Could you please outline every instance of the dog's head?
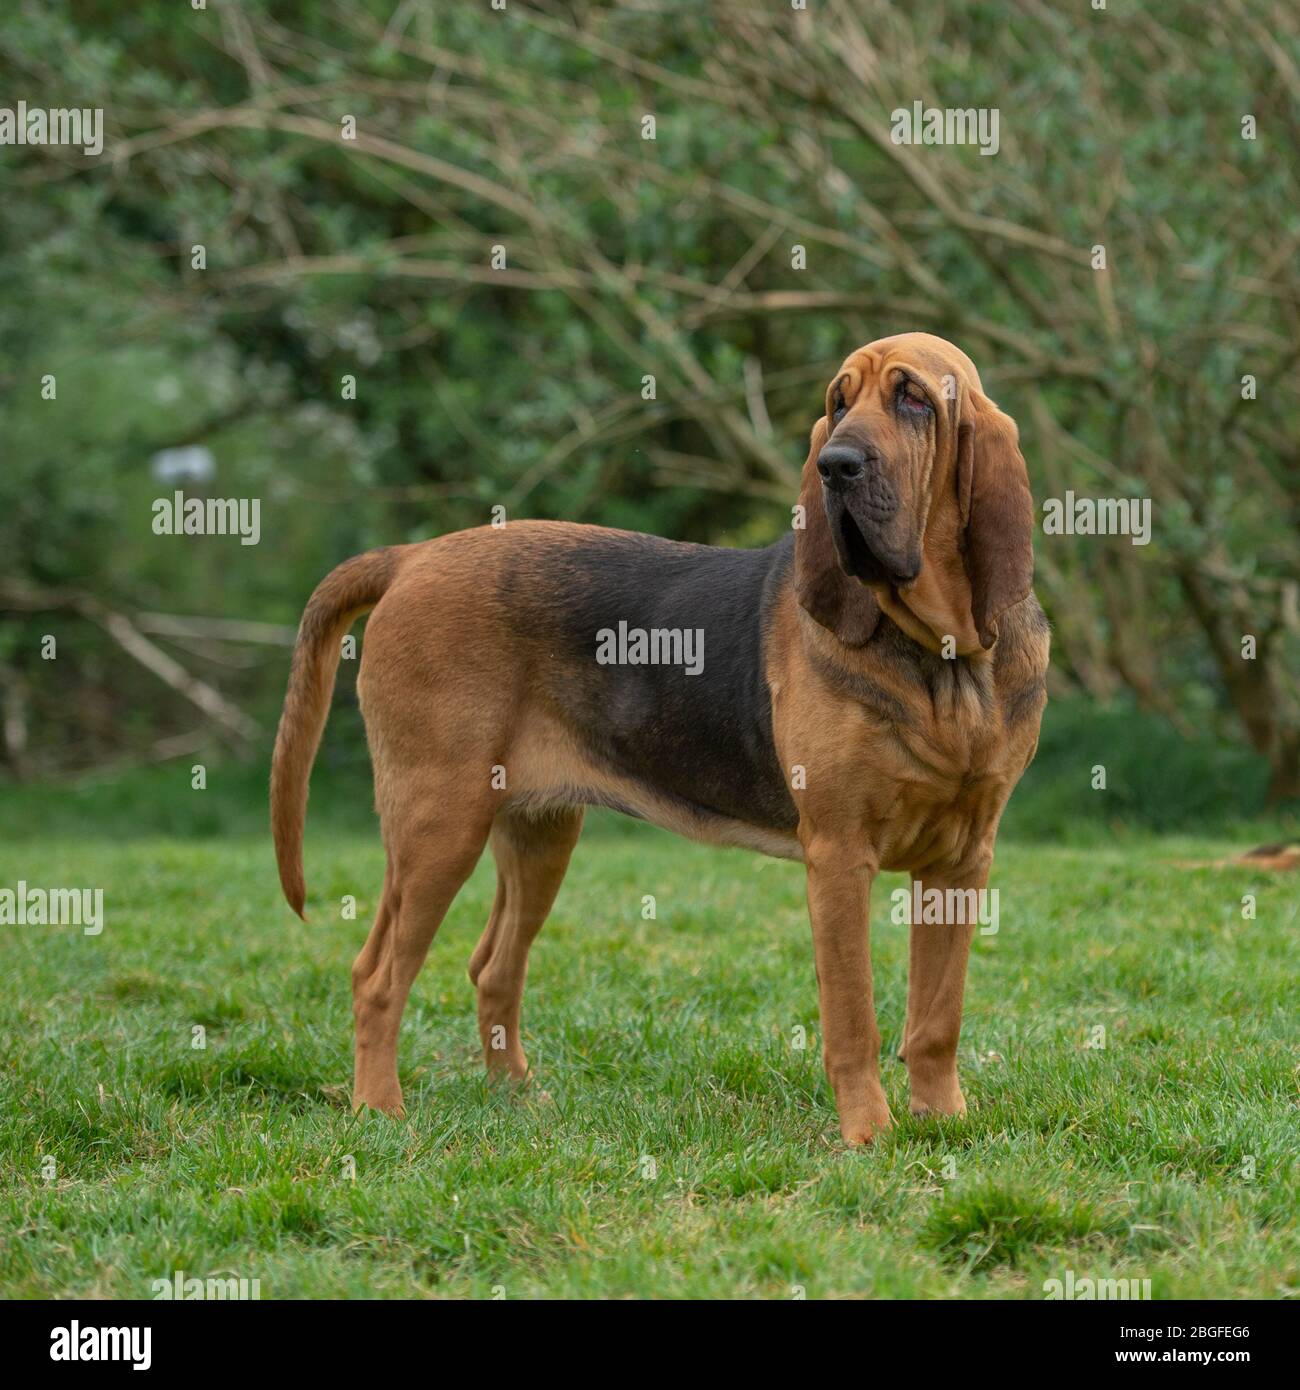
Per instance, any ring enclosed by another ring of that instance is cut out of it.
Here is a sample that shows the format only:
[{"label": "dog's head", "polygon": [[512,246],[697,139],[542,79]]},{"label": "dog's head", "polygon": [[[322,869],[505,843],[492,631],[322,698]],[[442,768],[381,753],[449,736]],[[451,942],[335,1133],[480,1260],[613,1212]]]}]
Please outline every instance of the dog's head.
[{"label": "dog's head", "polygon": [[878,340],[850,354],[827,387],[824,416],[815,423],[801,487],[803,529],[796,534],[795,590],[802,607],[849,646],[860,646],[871,637],[883,609],[913,636],[939,651],[950,634],[963,655],[993,646],[999,614],[1028,595],[1032,582],[1033,505],[1014,421],[983,394],[975,364],[953,344],[922,332]]}]

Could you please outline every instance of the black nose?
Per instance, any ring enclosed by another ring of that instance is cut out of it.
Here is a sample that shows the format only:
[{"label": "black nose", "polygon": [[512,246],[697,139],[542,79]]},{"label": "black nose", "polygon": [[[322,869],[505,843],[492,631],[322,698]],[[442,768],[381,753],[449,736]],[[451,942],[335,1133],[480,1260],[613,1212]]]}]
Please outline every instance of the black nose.
[{"label": "black nose", "polygon": [[817,466],[820,477],[825,484],[833,489],[839,490],[859,481],[865,476],[867,457],[865,450],[858,446],[845,443],[832,443],[825,446],[818,456]]}]

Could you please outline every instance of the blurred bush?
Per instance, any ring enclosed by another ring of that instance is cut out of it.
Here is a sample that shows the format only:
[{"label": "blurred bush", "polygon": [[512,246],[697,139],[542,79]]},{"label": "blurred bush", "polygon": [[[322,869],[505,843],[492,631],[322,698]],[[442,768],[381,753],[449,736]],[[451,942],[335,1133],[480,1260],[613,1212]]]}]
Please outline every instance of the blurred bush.
[{"label": "blurred bush", "polygon": [[[970,351],[990,391],[1018,420],[1036,494],[1152,498],[1154,541],[1040,536],[1038,587],[1055,623],[1055,692],[1135,704],[1187,738],[1233,737],[1265,761],[1274,798],[1300,794],[1300,591],[1296,248],[1300,18],[1274,0],[1126,7],[814,1],[808,5],[440,4],[425,0],[187,6],[53,1],[7,13],[0,34],[5,100],[105,109],[106,152],[96,160],[62,147],[3,149],[0,383],[4,397],[0,522],[4,760],[18,776],[243,737],[204,716],[86,615],[85,593],[129,619],[157,613],[293,624],[313,583],[347,553],[487,521],[491,506],[730,544],[763,544],[781,534],[825,381],[849,348],[889,332],[925,328]],[[156,537],[150,528],[156,452],[190,444],[211,450],[216,474],[194,492],[262,499],[262,543]],[[269,732],[287,661],[279,646],[144,634],[233,705]],[[890,113],[916,103],[998,110],[1001,148],[893,145]],[[45,634],[59,637],[58,662],[41,659]]]}]

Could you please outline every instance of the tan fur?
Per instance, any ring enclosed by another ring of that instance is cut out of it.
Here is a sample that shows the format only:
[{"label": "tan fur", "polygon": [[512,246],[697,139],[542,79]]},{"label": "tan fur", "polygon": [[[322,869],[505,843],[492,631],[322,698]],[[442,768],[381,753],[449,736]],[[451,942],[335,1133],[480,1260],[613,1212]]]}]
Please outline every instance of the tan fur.
[{"label": "tan fur", "polygon": [[305,898],[301,853],[309,773],[324,728],[337,669],[341,639],[358,616],[382,597],[395,569],[395,551],[382,550],[351,558],[331,572],[312,593],[301,620],[288,688],[274,750],[271,773],[272,829],[282,887],[289,904],[302,916]]},{"label": "tan fur", "polygon": [[[499,874],[495,906],[470,963],[486,1064],[493,1075],[524,1080],[520,1006],[529,949],[560,886],[587,804],[618,804],[683,835],[742,845],[805,862],[826,1060],[846,1140],[867,1143],[891,1122],[880,1078],[867,927],[871,883],[880,870],[906,870],[927,887],[982,888],[987,882],[1000,815],[1036,746],[1048,652],[1047,626],[1028,593],[1023,472],[1011,422],[984,397],[975,368],[956,348],[928,335],[903,335],[853,353],[835,379],[851,387],[855,426],[892,438],[884,382],[899,359],[938,390],[944,375],[955,381],[956,397],[938,411],[927,443],[913,433],[897,441],[895,486],[905,502],[897,525],[912,528],[925,564],[905,591],[865,585],[839,571],[827,537],[814,465],[831,423],[818,420],[802,486],[809,534],[798,536],[793,572],[773,608],[765,656],[776,749],[799,816],[795,832],[699,814],[594,760],[553,693],[554,645],[518,619],[506,597],[512,584],[527,586],[591,528],[529,521],[459,533],[350,560],[321,583],[304,614],[272,770],[273,828],[281,878],[290,905],[302,910],[301,840],[307,776],[326,713],[341,635],[360,609],[374,603],[358,682],[388,863],[379,911],[353,971],[357,1050],[354,1103],[396,1113],[402,1108],[395,1044],[406,997],[447,907],[490,842]],[[971,927],[915,925],[904,1043],[913,1112],[951,1114],[965,1110],[955,1065]],[[941,658],[945,636],[956,639],[958,658]]]}]

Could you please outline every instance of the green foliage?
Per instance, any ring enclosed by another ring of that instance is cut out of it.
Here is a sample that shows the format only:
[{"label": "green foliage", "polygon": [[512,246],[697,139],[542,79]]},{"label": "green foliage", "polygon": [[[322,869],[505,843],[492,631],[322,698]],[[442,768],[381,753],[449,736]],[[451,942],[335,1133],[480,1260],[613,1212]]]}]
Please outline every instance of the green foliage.
[{"label": "green foliage", "polygon": [[[1256,819],[1268,777],[1268,766],[1257,755],[1206,737],[1193,741],[1182,738],[1161,718],[1122,705],[1104,711],[1078,699],[1049,702],[1035,759],[1013,796],[1003,819],[1003,833],[1016,838],[1048,840],[1060,843],[1103,843],[1117,836],[1231,829]],[[1094,768],[1104,769],[1105,789],[1094,788]],[[1276,838],[1278,821],[1255,832]],[[1296,824],[1294,814],[1282,821]]]},{"label": "green foliage", "polygon": [[[293,621],[320,574],[356,550],[484,522],[491,506],[728,544],[763,544],[782,533],[825,378],[851,346],[909,327],[944,333],[973,352],[988,388],[1019,420],[1035,493],[1150,497],[1156,506],[1153,543],[1040,537],[1039,589],[1055,621],[1061,678],[1096,699],[1127,687],[1147,710],[1249,739],[1275,770],[1274,792],[1300,787],[1300,627],[1294,617],[1300,489],[1294,458],[1296,322],[1287,279],[1297,183],[1292,82],[1300,47],[1295,18],[1265,0],[1222,11],[1179,0],[1153,13],[1130,7],[838,3],[776,14],[736,0],[669,8],[390,4],[242,3],[236,11],[53,1],[7,15],[0,37],[3,88],[34,102],[104,108],[104,158],[42,148],[7,150],[0,213],[0,383],[4,397],[0,546],[7,573],[44,590],[74,585],[124,609]],[[196,716],[79,619],[68,617],[58,676],[33,654],[51,619],[24,615],[0,635],[0,671],[30,706],[32,766],[81,766],[193,728]],[[263,544],[176,544],[149,531],[153,452],[194,441],[216,454],[213,494],[261,497]],[[992,159],[969,147],[900,149],[887,140],[892,108],[913,101],[997,108],[1002,147]],[[198,673],[265,718],[282,679],[274,653],[183,651]],[[1237,647],[1250,632],[1261,650],[1244,683]],[[1258,401],[1239,398],[1245,374],[1258,378]]]}]

